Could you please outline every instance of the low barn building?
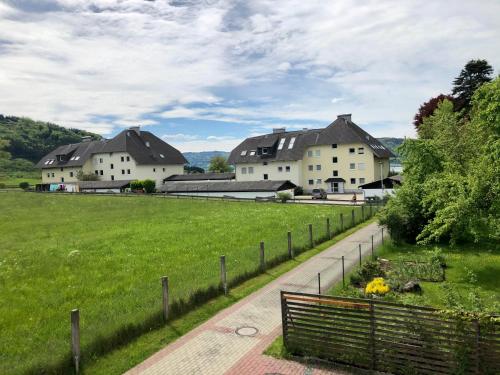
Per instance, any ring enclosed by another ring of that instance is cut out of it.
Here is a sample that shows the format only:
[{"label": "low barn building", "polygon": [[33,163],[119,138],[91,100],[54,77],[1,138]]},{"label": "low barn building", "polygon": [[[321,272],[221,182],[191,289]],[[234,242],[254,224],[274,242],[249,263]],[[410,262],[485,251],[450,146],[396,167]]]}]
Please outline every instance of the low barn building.
[{"label": "low barn building", "polygon": [[171,182],[189,182],[212,181],[216,181],[235,180],[235,173],[230,172],[226,173],[209,172],[207,173],[202,173],[182,174],[178,174],[170,176],[164,179],[164,184]]},{"label": "low barn building", "polygon": [[177,195],[202,196],[215,197],[248,198],[248,199],[276,197],[280,192],[288,193],[293,197],[294,190],[296,185],[289,181],[206,181],[204,182],[183,181],[179,182],[174,182],[166,183],[159,190],[168,194]]},{"label": "low barn building", "polygon": [[391,176],[386,178],[359,186],[359,187],[364,193],[365,199],[371,197],[382,197],[387,194],[392,195],[395,193],[395,187],[401,185],[403,180],[403,176],[399,175],[394,175],[396,176]]}]

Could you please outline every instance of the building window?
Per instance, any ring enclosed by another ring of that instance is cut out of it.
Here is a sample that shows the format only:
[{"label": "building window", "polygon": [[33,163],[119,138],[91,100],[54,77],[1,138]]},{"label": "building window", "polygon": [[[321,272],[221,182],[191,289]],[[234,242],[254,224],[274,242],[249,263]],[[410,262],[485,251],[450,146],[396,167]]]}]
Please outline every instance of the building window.
[{"label": "building window", "polygon": [[165,172],[165,168],[162,168],[162,171]]},{"label": "building window", "polygon": [[358,150],[358,154],[364,154],[364,147],[359,147]]},{"label": "building window", "polygon": [[309,171],[313,171],[314,166],[312,165],[308,165],[308,169]]},{"label": "building window", "polygon": [[111,175],[111,179],[113,182],[114,178],[114,175]]},{"label": "building window", "polygon": [[70,177],[74,177],[74,172],[70,171],[72,172],[69,173]]},{"label": "building window", "polygon": [[296,138],[297,137],[292,137],[290,140],[288,147],[288,149],[292,149],[294,145]]},{"label": "building window", "polygon": [[355,154],[355,148],[349,148],[349,154]]},{"label": "building window", "polygon": [[150,143],[151,142],[147,141],[145,142],[145,146],[149,148],[150,147]]},{"label": "building window", "polygon": [[130,174],[130,169],[127,169],[127,174]]},{"label": "building window", "polygon": [[62,168],[60,168],[60,170],[62,173],[64,169]]},{"label": "building window", "polygon": [[312,157],[313,156],[313,152],[314,151],[311,150],[307,151],[307,155],[308,157]]},{"label": "building window", "polygon": [[125,170],[122,169],[121,172],[123,176],[125,174]]},{"label": "building window", "polygon": [[264,174],[263,177],[264,180],[268,180],[268,174]]},{"label": "building window", "polygon": [[121,156],[121,162],[124,162],[125,160],[124,156]]},{"label": "building window", "polygon": [[55,173],[52,173],[52,177],[55,177]]},{"label": "building window", "polygon": [[332,148],[335,149],[337,148],[337,144],[332,144]]},{"label": "building window", "polygon": [[165,158],[164,154],[161,154],[160,152],[159,156],[163,159]]},{"label": "building window", "polygon": [[50,177],[50,173],[47,173],[47,177]]},{"label": "building window", "polygon": [[349,168],[349,169],[353,170],[356,169],[356,164],[354,163],[350,163]]},{"label": "building window", "polygon": [[314,180],[310,179],[309,181],[308,179],[308,184],[311,185],[315,184],[314,183]]},{"label": "building window", "polygon": [[95,170],[95,175],[98,175],[99,174],[98,170]]},{"label": "building window", "polygon": [[317,171],[321,171],[321,165],[316,165],[316,169]]},{"label": "building window", "polygon": [[254,172],[254,168],[252,167],[248,167],[248,172],[249,174],[253,174]]},{"label": "building window", "polygon": [[278,150],[282,150],[283,147],[285,142],[286,138],[281,138],[278,146]]},{"label": "building window", "polygon": [[365,170],[366,168],[366,164],[364,163],[358,163],[358,169],[361,170]]},{"label": "building window", "polygon": [[130,162],[130,158],[128,155],[126,158],[127,163],[129,160]]},{"label": "building window", "polygon": [[365,182],[365,178],[360,178],[359,181],[360,184],[364,184]]},{"label": "building window", "polygon": [[102,177],[103,174],[103,170],[100,170],[99,172]]},{"label": "building window", "polygon": [[242,167],[241,170],[241,172],[242,174],[246,174],[247,172],[247,168],[246,167]]},{"label": "building window", "polygon": [[278,167],[278,172],[283,172],[283,167],[281,166]]},{"label": "building window", "polygon": [[290,166],[286,166],[286,172],[290,172],[291,171],[291,167]]},{"label": "building window", "polygon": [[265,166],[268,165],[268,162],[263,162],[264,167]]},{"label": "building window", "polygon": [[322,185],[322,179],[317,179],[316,182],[316,184],[320,185],[321,183]]},{"label": "building window", "polygon": [[255,156],[256,152],[255,150],[251,150],[249,155],[251,156]]},{"label": "building window", "polygon": [[246,156],[247,152],[247,150],[242,150],[244,151],[241,151],[240,155],[242,156]]},{"label": "building window", "polygon": [[356,178],[351,178],[350,181],[350,183],[354,185],[355,183],[356,185]]},{"label": "building window", "polygon": [[61,177],[61,182],[64,182],[64,177]]},{"label": "building window", "polygon": [[333,157],[332,160],[333,163],[337,163],[338,162],[338,158],[337,157]]},{"label": "building window", "polygon": [[320,150],[315,150],[315,156],[318,157],[320,156]]},{"label": "building window", "polygon": [[153,172],[156,172],[156,170],[157,169],[153,168]]},{"label": "building window", "polygon": [[110,169],[114,169],[114,164],[110,164]]},{"label": "building window", "polygon": [[338,176],[338,171],[336,170],[333,171],[333,176],[336,177]]},{"label": "building window", "polygon": [[101,157],[99,160],[100,163],[103,163],[103,159]]}]

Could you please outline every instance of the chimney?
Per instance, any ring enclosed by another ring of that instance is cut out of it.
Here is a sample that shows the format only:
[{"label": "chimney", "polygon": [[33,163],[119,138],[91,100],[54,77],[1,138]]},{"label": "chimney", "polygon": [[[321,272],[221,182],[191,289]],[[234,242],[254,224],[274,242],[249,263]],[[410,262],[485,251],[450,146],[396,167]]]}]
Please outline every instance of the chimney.
[{"label": "chimney", "polygon": [[92,138],[91,136],[82,136],[81,138],[82,142],[90,142]]},{"label": "chimney", "polygon": [[133,126],[128,129],[134,131],[138,134],[137,135],[141,136],[140,135],[140,126]]},{"label": "chimney", "polygon": [[350,114],[342,114],[337,116],[339,117],[337,118],[342,118],[347,121],[352,121],[351,118],[352,115]]},{"label": "chimney", "polygon": [[273,128],[273,132],[274,134],[278,133],[282,133],[286,132],[286,128],[284,127],[280,127],[282,128]]}]

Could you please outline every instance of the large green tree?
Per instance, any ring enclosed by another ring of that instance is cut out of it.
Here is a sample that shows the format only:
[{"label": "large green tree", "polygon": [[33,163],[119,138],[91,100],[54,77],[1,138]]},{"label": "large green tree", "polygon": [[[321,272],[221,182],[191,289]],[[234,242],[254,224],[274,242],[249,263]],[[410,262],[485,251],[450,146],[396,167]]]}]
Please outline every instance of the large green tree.
[{"label": "large green tree", "polygon": [[473,95],[470,118],[464,118],[453,110],[453,104],[445,99],[430,117],[425,118],[421,127],[421,138],[414,140],[407,140],[399,150],[404,162],[404,183],[394,198],[390,199],[381,217],[381,223],[387,225],[395,240],[426,243],[437,241],[463,242],[486,239],[500,239],[500,78],[483,85]]},{"label": "large green tree", "polygon": [[472,97],[475,91],[483,84],[491,81],[492,79],[493,69],[486,60],[470,60],[462,70],[457,78],[453,82],[452,94],[455,98],[457,110],[466,109],[467,111],[470,109]]},{"label": "large green tree", "polygon": [[210,163],[208,169],[211,172],[221,172],[219,173],[226,172],[231,172],[232,170],[231,166],[227,163],[227,159],[225,157],[221,156],[214,156],[210,161]]}]

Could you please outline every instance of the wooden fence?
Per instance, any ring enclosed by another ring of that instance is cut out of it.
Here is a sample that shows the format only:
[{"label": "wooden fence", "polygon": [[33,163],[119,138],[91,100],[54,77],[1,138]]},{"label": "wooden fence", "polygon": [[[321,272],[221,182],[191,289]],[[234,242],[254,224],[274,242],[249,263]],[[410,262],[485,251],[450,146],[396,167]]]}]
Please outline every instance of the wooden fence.
[{"label": "wooden fence", "polygon": [[395,374],[500,374],[500,323],[497,319],[467,320],[450,317],[432,308],[404,305],[368,299],[357,299],[288,292],[281,292],[282,317],[284,346],[292,353],[322,358],[339,363],[351,365],[371,370],[389,372]]}]

